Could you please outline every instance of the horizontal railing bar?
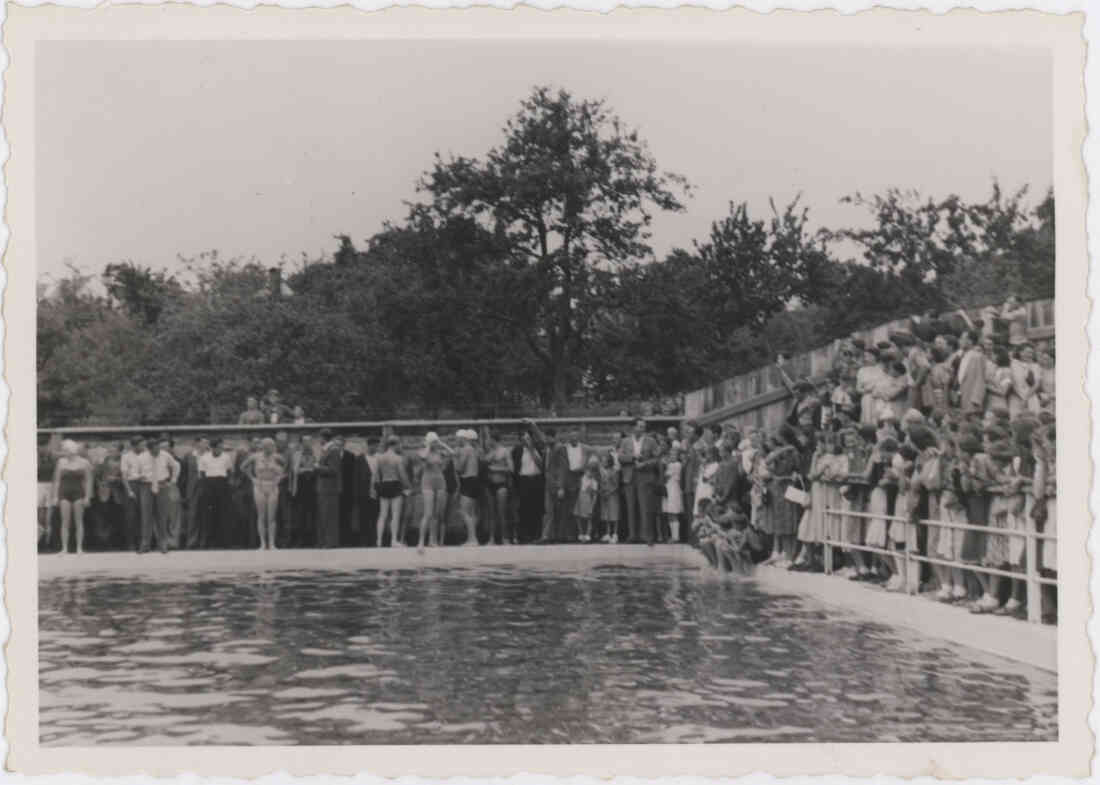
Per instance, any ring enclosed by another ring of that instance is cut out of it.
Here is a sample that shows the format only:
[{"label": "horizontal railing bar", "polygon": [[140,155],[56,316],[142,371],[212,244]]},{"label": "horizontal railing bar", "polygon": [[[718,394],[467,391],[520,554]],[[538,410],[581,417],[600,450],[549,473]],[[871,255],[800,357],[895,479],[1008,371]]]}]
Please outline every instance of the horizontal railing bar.
[{"label": "horizontal railing bar", "polygon": [[[237,424],[132,425],[78,426],[47,428],[39,428],[37,432],[43,435],[55,434],[64,435],[171,433],[194,433],[255,432],[259,433],[315,431],[326,428],[336,431],[364,431],[390,428],[395,430],[422,429],[428,430],[462,426],[519,427],[529,418],[502,418],[498,419],[470,418],[471,419],[347,421],[295,424],[291,423],[266,423],[253,425]],[[580,417],[530,418],[539,426],[594,425],[631,424],[638,418],[628,417]],[[678,415],[655,415],[643,417],[648,424],[677,425],[686,419]]]},{"label": "horizontal railing bar", "polygon": [[918,525],[932,526],[984,533],[992,533],[1007,536],[1025,537],[1053,541],[1057,541],[1057,535],[1037,532],[1002,529],[991,527],[923,519],[914,521],[896,516],[880,515],[857,512],[841,512],[827,507],[826,514],[837,517],[852,517],[868,519],[879,519],[896,522],[909,523],[914,523]]},{"label": "horizontal railing bar", "polygon": [[[1019,580],[1029,580],[1025,573],[1011,572],[983,566],[960,562],[950,562],[931,558],[910,553],[907,558],[907,551],[894,551],[882,549],[874,546],[860,545],[832,540],[823,540],[825,545],[846,550],[857,550],[876,553],[894,558],[903,559],[908,558],[915,561],[922,561],[974,572],[979,572]],[[1035,580],[1052,585],[1057,585],[1057,581],[1037,577]]]}]

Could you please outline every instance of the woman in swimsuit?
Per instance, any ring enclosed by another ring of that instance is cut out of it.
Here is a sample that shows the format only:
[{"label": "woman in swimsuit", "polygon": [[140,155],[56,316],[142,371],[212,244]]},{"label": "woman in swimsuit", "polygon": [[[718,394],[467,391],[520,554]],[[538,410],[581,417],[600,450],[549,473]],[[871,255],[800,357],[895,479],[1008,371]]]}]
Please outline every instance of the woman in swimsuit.
[{"label": "woman in swimsuit", "polygon": [[82,554],[84,538],[84,511],[91,502],[92,492],[93,469],[90,462],[79,454],[78,444],[71,440],[65,440],[62,444],[62,455],[58,460],[55,467],[53,484],[53,496],[57,501],[61,516],[61,545],[60,554],[66,554],[68,549],[69,532],[75,517],[75,551]]},{"label": "woman in swimsuit", "polygon": [[259,549],[277,549],[275,543],[277,520],[276,514],[279,498],[279,483],[285,475],[285,469],[282,457],[275,450],[275,441],[271,438],[264,438],[261,443],[261,450],[247,458],[244,467],[251,481],[257,514],[257,528],[259,539]]},{"label": "woman in swimsuit", "polygon": [[377,458],[377,471],[374,476],[374,481],[380,503],[380,509],[377,527],[377,548],[382,546],[383,535],[388,521],[390,525],[391,545],[398,543],[398,530],[402,512],[404,498],[409,492],[410,485],[404,459],[397,451],[401,440],[395,435],[390,435],[386,441],[386,451]]},{"label": "woman in swimsuit", "polygon": [[420,483],[424,509],[419,535],[418,552],[423,552],[426,538],[430,547],[433,543],[441,547],[444,543],[445,523],[445,513],[447,501],[447,490],[444,469],[452,451],[440,439],[436,433],[430,431],[425,438],[425,447],[421,455],[422,470]]},{"label": "woman in swimsuit", "polygon": [[[487,464],[490,502],[494,507],[496,528],[498,526],[501,545],[507,543],[518,544],[514,528],[511,524],[509,513],[509,488],[514,469],[511,449],[503,444],[497,431],[491,431],[489,435],[488,448],[484,457]],[[490,541],[495,541],[495,531],[490,537]]]},{"label": "woman in swimsuit", "polygon": [[476,432],[469,430],[461,430],[456,433],[457,447],[455,461],[455,469],[459,477],[460,489],[460,512],[467,526],[467,538],[464,546],[478,546],[477,531],[477,501],[480,495],[480,484],[479,479],[480,463],[477,450],[473,443],[477,440]]}]

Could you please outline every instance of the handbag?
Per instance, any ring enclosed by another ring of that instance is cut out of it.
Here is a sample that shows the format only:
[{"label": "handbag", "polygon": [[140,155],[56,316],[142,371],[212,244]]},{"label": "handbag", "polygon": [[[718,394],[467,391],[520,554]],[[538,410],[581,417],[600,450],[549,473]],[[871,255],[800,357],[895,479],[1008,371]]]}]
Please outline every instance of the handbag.
[{"label": "handbag", "polygon": [[796,488],[793,483],[786,488],[784,498],[788,501],[806,508],[810,507],[810,494],[804,490],[804,483],[800,475],[795,476],[801,488]]}]

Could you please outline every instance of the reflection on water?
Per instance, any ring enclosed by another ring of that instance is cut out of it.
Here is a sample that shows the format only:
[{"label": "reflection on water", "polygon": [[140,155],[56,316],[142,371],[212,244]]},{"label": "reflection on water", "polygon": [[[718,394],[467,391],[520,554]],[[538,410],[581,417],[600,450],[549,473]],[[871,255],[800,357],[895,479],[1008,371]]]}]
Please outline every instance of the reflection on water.
[{"label": "reflection on water", "polygon": [[806,598],[767,593],[753,583],[716,580],[711,574],[670,564],[640,568],[610,567],[576,572],[505,568],[198,575],[186,584],[89,576],[48,579],[40,583],[40,740],[45,745],[576,743],[1056,740],[1056,676],[825,608]]}]

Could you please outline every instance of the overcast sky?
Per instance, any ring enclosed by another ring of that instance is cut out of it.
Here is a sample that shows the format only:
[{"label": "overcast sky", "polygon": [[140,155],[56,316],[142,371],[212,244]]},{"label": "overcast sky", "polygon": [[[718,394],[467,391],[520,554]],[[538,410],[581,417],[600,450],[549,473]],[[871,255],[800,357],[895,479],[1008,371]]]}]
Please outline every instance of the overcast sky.
[{"label": "overcast sky", "polygon": [[176,258],[216,249],[223,257],[254,256],[269,264],[332,252],[335,233],[349,233],[358,244],[378,230],[384,220],[402,218],[419,174],[430,165],[434,151],[479,156],[502,139],[500,127],[535,83],[561,86],[582,97],[603,97],[626,122],[639,128],[661,167],[684,174],[698,188],[685,214],[660,216],[653,225],[657,254],[703,236],[731,201],[747,200],[755,214],[765,216],[769,197],[785,203],[800,192],[817,225],[854,225],[863,215],[837,199],[854,191],[873,193],[894,186],[981,200],[996,177],[1008,189],[1030,183],[1035,200],[1052,184],[1051,65],[1046,53],[1022,51],[905,50],[623,43],[388,42],[40,43],[37,62],[38,274],[57,275],[68,261],[94,273],[110,262],[127,259],[160,268],[177,266]]}]

